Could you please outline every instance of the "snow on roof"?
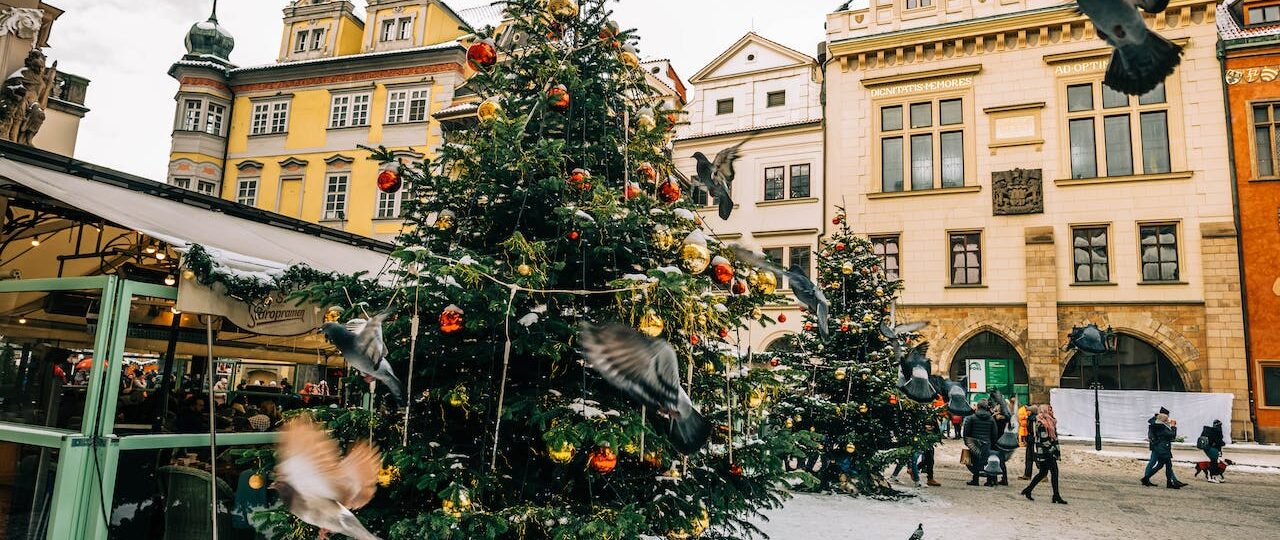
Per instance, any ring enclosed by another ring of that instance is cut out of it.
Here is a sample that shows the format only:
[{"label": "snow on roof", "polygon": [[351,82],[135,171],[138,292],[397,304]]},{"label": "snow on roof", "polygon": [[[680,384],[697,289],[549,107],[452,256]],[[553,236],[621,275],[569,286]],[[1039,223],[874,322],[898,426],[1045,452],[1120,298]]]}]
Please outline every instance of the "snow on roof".
[{"label": "snow on roof", "polygon": [[450,48],[462,49],[462,45],[455,41],[448,41],[440,43],[418,47],[337,56],[252,66],[237,68],[229,71],[233,73],[239,73],[278,69],[296,66],[319,64],[330,62],[337,62],[349,60],[373,58],[384,56],[391,56],[416,52],[422,52],[451,49]]},{"label": "snow on roof", "polygon": [[714,132],[690,134],[686,136],[678,137],[675,141],[684,141],[711,137],[753,132],[761,132],[775,129],[798,126],[821,122],[821,117],[802,120],[785,122],[760,126],[754,126]]},{"label": "snow on roof", "polygon": [[1280,35],[1280,24],[1256,27],[1242,27],[1232,12],[1232,6],[1243,0],[1227,0],[1218,5],[1216,15],[1217,26],[1222,39],[1229,40],[1268,36]]},{"label": "snow on roof", "polygon": [[484,4],[463,8],[455,11],[469,25],[473,28],[478,30],[487,26],[498,27],[505,18],[505,2],[501,1],[484,0]]}]

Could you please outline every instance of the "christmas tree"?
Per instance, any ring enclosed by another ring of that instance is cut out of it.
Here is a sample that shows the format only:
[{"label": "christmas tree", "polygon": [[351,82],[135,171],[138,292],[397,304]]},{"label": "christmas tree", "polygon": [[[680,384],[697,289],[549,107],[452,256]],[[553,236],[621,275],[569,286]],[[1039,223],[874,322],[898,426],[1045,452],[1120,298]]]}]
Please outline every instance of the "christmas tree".
[{"label": "christmas tree", "polygon": [[[669,151],[680,111],[666,110],[654,99],[639,67],[634,35],[612,23],[602,0],[516,0],[505,3],[509,24],[502,37],[480,28],[467,56],[474,74],[467,84],[480,98],[477,124],[451,133],[435,161],[404,166],[385,148],[374,155],[387,164],[379,179],[380,190],[407,189],[405,218],[411,225],[399,240],[397,282],[389,288],[357,275],[311,285],[302,296],[330,306],[333,320],[369,315],[388,305],[393,314],[384,327],[390,363],[408,388],[402,404],[377,388],[370,396],[374,409],[318,409],[312,412],[345,445],[371,437],[382,449],[385,467],[377,496],[357,514],[373,532],[391,539],[447,538],[596,539],[655,535],[673,538],[745,538],[757,534],[750,522],[763,510],[780,506],[786,484],[805,480],[805,474],[785,471],[784,461],[797,448],[792,431],[762,427],[764,397],[779,385],[767,370],[749,370],[731,345],[748,318],[763,320],[759,307],[774,298],[771,281],[733,259],[732,250],[703,234],[696,206],[681,196],[691,190],[676,177]],[[677,451],[663,430],[665,419],[621,395],[587,367],[575,344],[579,325],[620,322],[669,343],[678,351],[684,388],[714,428],[711,445],[686,455]],[[282,536],[313,537],[315,530],[278,511],[266,520]],[[251,453],[244,458],[269,470],[271,455]],[[348,387],[366,387],[355,373]]]},{"label": "christmas tree", "polygon": [[892,323],[893,306],[901,281],[887,278],[882,261],[866,238],[855,234],[849,227],[842,207],[832,221],[838,228],[823,240],[819,253],[817,282],[831,302],[828,321],[829,337],[823,341],[816,325],[821,324],[812,312],[807,312],[803,333],[791,336],[790,352],[779,354],[769,361],[789,388],[769,411],[770,424],[804,434],[805,456],[791,461],[788,466],[817,473],[821,489],[839,489],[880,496],[894,494],[883,480],[884,467],[938,443],[938,432],[925,429],[938,418],[931,404],[917,404],[898,390],[899,366],[891,342],[881,333],[881,324]]}]

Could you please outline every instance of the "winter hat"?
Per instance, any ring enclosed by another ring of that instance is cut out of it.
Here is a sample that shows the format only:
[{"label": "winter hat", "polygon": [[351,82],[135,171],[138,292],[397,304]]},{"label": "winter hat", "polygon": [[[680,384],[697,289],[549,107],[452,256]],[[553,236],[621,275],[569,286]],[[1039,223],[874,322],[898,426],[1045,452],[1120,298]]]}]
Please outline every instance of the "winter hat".
[{"label": "winter hat", "polygon": [[1164,407],[1162,407],[1158,410],[1159,414],[1163,414],[1167,415],[1171,412]]},{"label": "winter hat", "polygon": [[263,432],[269,429],[271,422],[270,418],[261,414],[256,415],[248,418],[249,423],[253,429],[259,432]]}]

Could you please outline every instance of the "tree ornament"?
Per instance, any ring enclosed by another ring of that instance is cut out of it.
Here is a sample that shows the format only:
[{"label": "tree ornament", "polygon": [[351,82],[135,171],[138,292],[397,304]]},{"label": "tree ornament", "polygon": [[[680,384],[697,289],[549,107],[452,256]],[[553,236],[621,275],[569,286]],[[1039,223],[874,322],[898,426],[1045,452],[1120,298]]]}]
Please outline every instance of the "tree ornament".
[{"label": "tree ornament", "polygon": [[679,182],[674,178],[670,178],[661,184],[658,191],[659,199],[668,204],[674,203],[680,200],[682,194]]},{"label": "tree ornament", "polygon": [[705,238],[700,231],[696,230],[688,235],[684,241],[681,249],[679,255],[683,267],[692,274],[698,274],[703,272],[709,266],[711,259],[711,255],[710,251],[707,247]]},{"label": "tree ornament", "polygon": [[653,233],[652,238],[654,245],[661,250],[669,250],[675,245],[675,238],[668,228],[660,225]]},{"label": "tree ornament", "polygon": [[855,453],[857,448],[856,445],[851,442],[845,445],[845,449],[846,453],[852,454]]},{"label": "tree ornament", "polygon": [[834,225],[838,225],[842,223],[845,218],[845,214],[841,213],[832,218],[832,222]]},{"label": "tree ornament", "polygon": [[740,477],[743,475],[743,469],[738,463],[734,463],[729,466],[729,471],[733,476]]},{"label": "tree ornament", "polygon": [[565,112],[569,110],[571,103],[571,98],[568,89],[562,83],[550,89],[547,94],[548,102],[548,106],[552,111],[559,112]]},{"label": "tree ornament", "polygon": [[[757,277],[756,290],[761,293],[767,295],[772,294],[776,291],[778,283],[777,278],[772,272],[766,271],[761,271],[756,273]],[[780,322],[785,322],[785,318],[780,318]]]},{"label": "tree ornament", "polygon": [[835,249],[838,251],[845,251],[846,247],[846,245],[845,244],[841,242],[836,244]]},{"label": "tree ornament", "polygon": [[680,479],[683,475],[679,469],[673,463],[672,467],[664,474],[665,477],[675,479]]},{"label": "tree ornament", "polygon": [[643,112],[637,116],[637,126],[642,129],[647,130],[653,130],[656,126],[656,122],[654,117],[651,113]]},{"label": "tree ornament", "polygon": [[439,212],[434,223],[434,227],[438,230],[443,231],[451,229],[455,224],[456,218],[456,214],[451,210],[446,209]]},{"label": "tree ornament", "polygon": [[382,467],[378,474],[377,481],[381,487],[389,487],[393,481],[399,478],[399,468],[393,465],[389,465]]},{"label": "tree ornament", "polygon": [[325,322],[339,322],[343,313],[343,308],[335,305],[328,308],[325,314],[324,319]]},{"label": "tree ornament", "polygon": [[603,40],[610,41],[617,37],[621,32],[619,24],[612,20],[607,20],[599,32],[599,37]]},{"label": "tree ornament", "polygon": [[861,414],[866,414],[869,410],[869,408],[867,404],[863,403],[858,406],[858,412]]},{"label": "tree ornament", "polygon": [[443,310],[439,317],[439,323],[442,333],[447,334],[454,334],[464,330],[463,310],[455,305],[451,304]]},{"label": "tree ornament", "polygon": [[482,71],[496,64],[498,56],[496,47],[494,41],[490,39],[484,39],[473,44],[468,48],[466,57],[470,67],[477,71]]},{"label": "tree ornament", "polygon": [[734,279],[734,270],[728,259],[718,255],[711,260],[712,274],[715,281],[722,285],[728,284]]},{"label": "tree ornament", "polygon": [[785,313],[779,315],[777,319],[779,323],[784,323],[787,321],[787,317]]},{"label": "tree ornament", "polygon": [[591,177],[591,173],[585,169],[579,168],[575,168],[570,174],[569,178],[570,184],[579,189],[589,189],[591,185],[589,181]]},{"label": "tree ornament", "polygon": [[517,272],[522,276],[531,276],[533,269],[527,264],[521,263],[517,268]]},{"label": "tree ornament", "polygon": [[835,370],[834,375],[836,380],[843,380],[847,377],[847,372],[846,368],[840,367]]},{"label": "tree ornament", "polygon": [[575,230],[568,232],[566,236],[570,241],[577,241],[580,237],[580,233]]},{"label": "tree ornament", "polygon": [[638,453],[639,449],[638,445],[634,442],[627,442],[622,448],[622,452],[629,455],[634,455]]},{"label": "tree ornament", "polygon": [[[637,69],[640,65],[640,59],[635,49],[630,45],[625,45],[619,53],[619,59],[624,65],[630,69]],[[651,126],[646,129],[652,129],[652,126]],[[652,117],[649,118],[652,122]]]},{"label": "tree ornament", "polygon": [[889,404],[892,405],[898,405],[899,401],[898,395],[894,394],[890,394],[888,400]]},{"label": "tree ornament", "polygon": [[874,290],[874,294],[878,297],[882,297],[886,294],[882,287],[878,287]]},{"label": "tree ornament", "polygon": [[574,456],[575,450],[575,446],[571,443],[567,442],[563,442],[556,446],[549,445],[547,449],[549,459],[554,463],[563,465],[571,462]]},{"label": "tree ornament", "polygon": [[607,446],[594,449],[589,458],[589,466],[596,472],[600,474],[606,474],[614,470],[617,464],[617,454],[610,448]]},{"label": "tree ornament", "polygon": [[731,286],[731,290],[732,294],[739,296],[745,295],[749,293],[750,289],[746,281],[742,279],[734,279]]},{"label": "tree ornament", "polygon": [[[762,310],[758,307],[753,307],[750,313],[750,317],[754,320],[758,321],[762,319],[763,315]],[[740,280],[735,282],[735,290],[738,283],[742,283]]]},{"label": "tree ornament", "polygon": [[656,449],[649,452],[645,452],[642,458],[643,462],[656,469],[661,469],[664,465],[663,455],[661,449]]},{"label": "tree ornament", "polygon": [[790,418],[786,418],[784,422],[784,427],[787,429],[792,429],[794,426],[794,421]]},{"label": "tree ornament", "polygon": [[472,505],[467,489],[459,488],[449,497],[442,499],[442,510],[448,515],[456,519],[461,518],[463,513],[469,511]]},{"label": "tree ornament", "polygon": [[850,325],[846,323],[845,324],[841,324],[840,329],[841,332],[849,332],[850,330]]},{"label": "tree ornament", "polygon": [[691,334],[690,337],[690,343],[695,346],[699,344],[700,342],[700,337],[696,334]]},{"label": "tree ornament", "polygon": [[780,365],[780,361],[776,358],[771,358],[769,361],[770,366],[773,367],[777,367]]},{"label": "tree ornament", "polygon": [[767,397],[764,391],[758,388],[751,390],[748,396],[748,405],[752,408],[760,408]]},{"label": "tree ornament", "polygon": [[716,373],[717,369],[714,363],[710,362],[705,362],[703,365],[703,369],[704,373],[711,375]]},{"label": "tree ornament", "polygon": [[815,328],[814,327],[813,323],[809,322],[805,322],[803,325],[803,328],[805,332],[811,331]]},{"label": "tree ornament", "polygon": [[451,406],[459,408],[464,407],[469,403],[469,395],[466,390],[460,385],[451,390],[447,397],[447,403]]},{"label": "tree ornament", "polygon": [[854,267],[853,263],[849,261],[845,261],[841,266],[841,273],[845,275],[852,275],[854,272]]},{"label": "tree ornament", "polygon": [[649,310],[641,319],[638,326],[639,331],[651,337],[656,337],[662,333],[665,327],[663,319],[653,310]]},{"label": "tree ornament", "polygon": [[866,323],[870,324],[870,323],[874,322],[874,318],[872,314],[870,313],[866,313],[863,317],[863,322]]},{"label": "tree ornament", "polygon": [[265,484],[265,479],[261,473],[255,473],[249,477],[248,481],[248,485],[251,489],[256,490],[262,489]]},{"label": "tree ornament", "polygon": [[494,98],[489,98],[481,103],[477,109],[477,117],[482,122],[487,123],[497,119],[502,110],[501,104]]},{"label": "tree ornament", "polygon": [[562,19],[571,19],[577,16],[579,11],[578,3],[574,0],[548,0],[546,4],[547,13],[555,18]]},{"label": "tree ornament", "polygon": [[638,184],[633,182],[627,181],[624,190],[624,200],[630,200],[640,196],[644,193]]},{"label": "tree ornament", "polygon": [[655,168],[650,162],[645,162],[638,165],[637,172],[644,181],[651,182],[656,182],[658,176]]},{"label": "tree ornament", "polygon": [[377,188],[382,192],[390,194],[398,192],[402,186],[402,179],[397,166],[393,165],[382,170],[378,175],[376,181]]}]

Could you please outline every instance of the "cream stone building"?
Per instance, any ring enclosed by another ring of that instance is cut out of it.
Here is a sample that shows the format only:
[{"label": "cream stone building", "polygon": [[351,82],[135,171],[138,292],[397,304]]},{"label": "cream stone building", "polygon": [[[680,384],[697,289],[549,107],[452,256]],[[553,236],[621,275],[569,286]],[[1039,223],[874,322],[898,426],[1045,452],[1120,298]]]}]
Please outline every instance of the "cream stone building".
[{"label": "cream stone building", "polygon": [[1086,387],[1094,379],[1088,363],[1062,350],[1072,326],[1093,323],[1119,331],[1119,354],[1103,360],[1100,376],[1105,388],[1234,393],[1233,433],[1250,432],[1239,276],[1222,87],[1215,51],[1215,2],[1200,0],[1173,0],[1165,13],[1145,16],[1151,28],[1186,47],[1181,66],[1162,86],[1142,97],[1123,96],[1101,85],[1111,52],[1072,3],[1051,0],[871,0],[869,7],[835,12],[828,16],[827,105],[827,212],[844,203],[855,226],[869,234],[905,282],[898,317],[931,322],[926,331],[936,370],[961,375],[970,359],[1002,359],[1013,363],[1016,383],[1027,385],[1032,401],[1045,402],[1052,387]]},{"label": "cream stone building", "polygon": [[[674,145],[675,166],[687,177],[696,178],[696,163],[691,155],[700,151],[712,159],[722,149],[744,142],[731,191],[736,206],[729,220],[720,220],[713,202],[701,189],[694,190],[693,200],[707,204],[701,213],[707,228],[719,239],[762,250],[785,267],[795,262],[812,272],[815,267],[814,251],[823,220],[823,145],[821,96],[821,74],[816,59],[749,32],[689,79],[697,92],[687,109],[688,125],[681,127]],[[764,350],[781,336],[801,330],[802,319],[798,304],[793,300],[766,312],[773,318],[786,313],[787,322],[763,328],[754,324],[739,346],[745,351],[749,344],[754,351]],[[787,292],[786,280],[780,280],[780,291]]]}]

